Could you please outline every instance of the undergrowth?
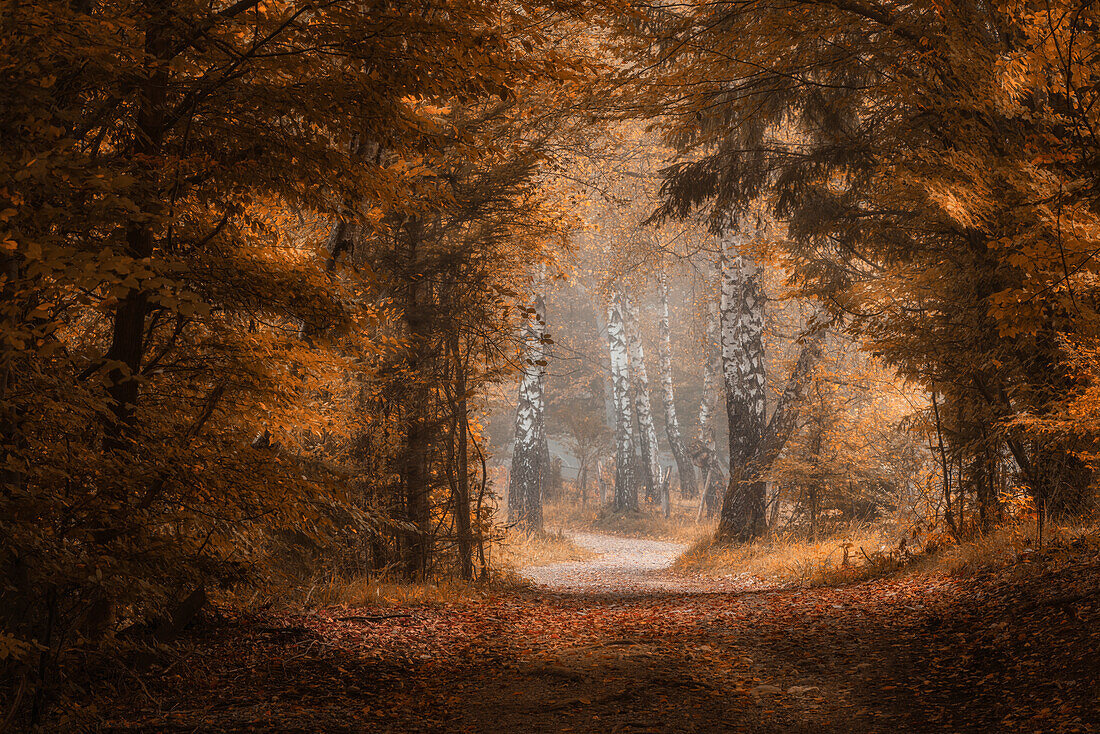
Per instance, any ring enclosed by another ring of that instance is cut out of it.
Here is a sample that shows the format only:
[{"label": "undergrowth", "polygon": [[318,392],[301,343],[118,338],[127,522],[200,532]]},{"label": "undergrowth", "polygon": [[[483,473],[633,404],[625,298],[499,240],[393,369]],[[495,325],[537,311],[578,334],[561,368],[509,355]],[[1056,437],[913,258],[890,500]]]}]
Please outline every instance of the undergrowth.
[{"label": "undergrowth", "polygon": [[483,600],[517,585],[519,580],[507,574],[498,576],[490,582],[466,581],[455,579],[443,579],[427,582],[408,582],[382,578],[364,578],[334,581],[319,588],[313,597],[313,602],[319,606],[378,607],[442,606],[474,600]]},{"label": "undergrowth", "polygon": [[648,538],[691,543],[713,532],[713,522],[696,523],[697,504],[693,501],[672,501],[670,515],[666,519],[658,505],[642,503],[638,510],[622,513],[614,513],[607,507],[600,508],[595,502],[584,506],[570,499],[546,503],[544,513],[549,526],[581,531],[588,531],[621,536]]},{"label": "undergrowth", "polygon": [[1012,523],[997,528],[986,534],[975,534],[961,542],[955,542],[948,536],[941,536],[936,544],[925,543],[925,551],[910,564],[915,570],[929,570],[964,576],[1031,562],[1039,559],[1050,560],[1055,559],[1068,548],[1079,550],[1082,545],[1096,546],[1100,551],[1100,528],[1093,524],[1050,523],[1043,529],[1041,543],[1034,523]]},{"label": "undergrowth", "polygon": [[815,537],[793,532],[773,533],[750,543],[722,544],[708,538],[696,542],[677,560],[676,568],[681,571],[713,576],[751,575],[781,585],[808,586],[827,586],[858,582],[901,573],[932,573],[967,576],[1041,559],[1056,559],[1061,549],[1073,547],[1075,554],[1084,543],[1094,545],[1100,552],[1100,537],[1096,526],[1050,524],[1044,529],[1041,547],[1034,524],[1015,523],[1002,526],[984,534],[973,533],[961,541],[945,533],[916,534],[903,530],[897,522],[879,524],[853,523],[838,526]]},{"label": "undergrowth", "polygon": [[513,571],[527,567],[567,561],[580,561],[591,557],[591,552],[579,547],[561,530],[550,530],[529,534],[514,530],[508,530],[504,535],[499,544],[495,546],[495,554],[494,565],[506,571]]},{"label": "undergrowth", "polygon": [[881,528],[863,523],[853,523],[814,538],[810,538],[787,532],[770,534],[751,543],[722,544],[708,538],[696,542],[676,561],[676,568],[681,571],[714,576],[728,576],[746,574],[774,583],[810,586],[837,583],[855,575],[856,569],[872,565],[877,554],[883,554],[884,533]]},{"label": "undergrowth", "polygon": [[284,553],[265,578],[265,583],[251,590],[219,590],[213,593],[217,600],[247,612],[298,610],[336,605],[359,607],[439,606],[473,600],[483,600],[495,594],[527,586],[516,571],[526,567],[565,561],[580,561],[590,557],[591,553],[579,547],[562,531],[548,531],[528,535],[514,530],[506,530],[485,548],[490,569],[489,578],[467,581],[448,576],[426,581],[412,581],[400,578],[393,569],[373,574],[343,573],[333,570],[317,575],[308,574],[309,565],[295,554]]}]

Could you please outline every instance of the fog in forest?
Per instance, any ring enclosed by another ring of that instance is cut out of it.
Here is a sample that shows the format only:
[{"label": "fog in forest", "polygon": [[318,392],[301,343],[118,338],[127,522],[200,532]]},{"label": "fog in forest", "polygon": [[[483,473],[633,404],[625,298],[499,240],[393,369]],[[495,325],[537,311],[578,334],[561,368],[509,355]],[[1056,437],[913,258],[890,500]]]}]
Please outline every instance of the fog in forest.
[{"label": "fog in forest", "polygon": [[1100,732],[1100,5],[1079,0],[135,0],[0,0],[0,645],[0,732],[760,733]]}]

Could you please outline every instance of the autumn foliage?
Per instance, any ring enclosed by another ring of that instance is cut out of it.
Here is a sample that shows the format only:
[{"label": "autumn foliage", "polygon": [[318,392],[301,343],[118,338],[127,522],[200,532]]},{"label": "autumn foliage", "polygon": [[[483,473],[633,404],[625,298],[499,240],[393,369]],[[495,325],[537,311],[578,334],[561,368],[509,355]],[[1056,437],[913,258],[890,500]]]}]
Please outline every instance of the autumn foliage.
[{"label": "autumn foliage", "polygon": [[490,413],[505,392],[513,453],[510,531],[540,529],[546,494],[568,495],[548,437],[575,453],[577,500],[603,516],[673,515],[672,460],[677,464],[678,510],[692,522],[716,520],[719,541],[751,541],[783,523],[816,537],[824,522],[892,516],[956,541],[993,529],[1001,520],[1095,515],[1100,402],[1100,10],[1087,3],[814,0],[669,3],[459,0],[0,0],[0,456],[0,696],[3,728],[65,715],[66,682],[122,649],[136,668],[198,616],[212,597],[233,605],[244,592],[291,596],[319,578],[357,584],[489,579],[503,518],[497,517]]},{"label": "autumn foliage", "polygon": [[0,556],[0,662],[12,686],[3,693],[16,709],[40,716],[59,671],[79,655],[145,629],[166,640],[216,591],[259,582],[294,559],[349,572],[390,568],[418,578],[434,573],[473,575],[475,549],[489,528],[477,427],[468,409],[484,386],[510,373],[517,306],[526,303],[531,262],[544,259],[566,225],[561,196],[539,179],[575,99],[582,97],[587,62],[579,44],[554,43],[574,17],[556,13],[539,28],[528,28],[535,6],[503,9],[493,2],[325,3],[243,0],[236,2],[13,2],[0,6],[3,121],[0,125],[0,462],[2,469]]},{"label": "autumn foliage", "polygon": [[971,506],[985,528],[996,522],[1002,498],[1023,489],[1040,514],[1091,512],[1093,437],[1086,420],[1069,427],[1065,402],[1089,393],[1096,376],[1078,357],[1095,340],[1097,252],[1096,104],[1100,67],[1096,53],[1097,11],[1086,3],[966,3],[694,3],[653,11],[642,34],[631,31],[637,53],[653,70],[647,100],[664,114],[663,132],[682,155],[668,168],[661,216],[677,218],[701,208],[719,228],[733,226],[760,199],[788,227],[770,249],[803,293],[814,296],[871,351],[931,394],[924,418],[937,450],[947,522],[958,532],[963,505]]}]

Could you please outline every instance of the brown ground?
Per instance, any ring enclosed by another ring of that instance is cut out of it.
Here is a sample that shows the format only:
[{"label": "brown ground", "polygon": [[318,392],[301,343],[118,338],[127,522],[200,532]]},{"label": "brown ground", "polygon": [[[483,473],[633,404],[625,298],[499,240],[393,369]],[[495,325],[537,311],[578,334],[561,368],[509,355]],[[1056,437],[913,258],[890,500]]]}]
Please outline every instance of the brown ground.
[{"label": "brown ground", "polygon": [[975,578],[916,575],[840,588],[779,590],[737,576],[722,582],[676,575],[666,568],[679,546],[590,535],[576,539],[599,554],[591,560],[530,571],[537,587],[491,600],[392,612],[332,609],[308,615],[220,623],[173,652],[139,684],[132,681],[100,696],[97,730],[136,732],[814,732],[1100,732],[1100,559],[1084,549],[1035,554],[1004,571]]}]

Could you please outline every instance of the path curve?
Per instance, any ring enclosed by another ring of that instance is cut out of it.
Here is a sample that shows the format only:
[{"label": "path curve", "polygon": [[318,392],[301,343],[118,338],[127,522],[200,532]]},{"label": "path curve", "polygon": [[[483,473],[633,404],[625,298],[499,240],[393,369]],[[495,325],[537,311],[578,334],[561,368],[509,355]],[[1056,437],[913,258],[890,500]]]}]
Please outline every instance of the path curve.
[{"label": "path curve", "polygon": [[595,593],[619,596],[677,593],[725,592],[758,588],[763,585],[761,580],[744,573],[721,579],[683,574],[673,568],[675,561],[688,547],[685,543],[582,532],[566,531],[567,536],[579,547],[592,553],[593,557],[580,561],[561,562],[525,568],[520,574],[537,586],[551,592],[568,593]]}]

